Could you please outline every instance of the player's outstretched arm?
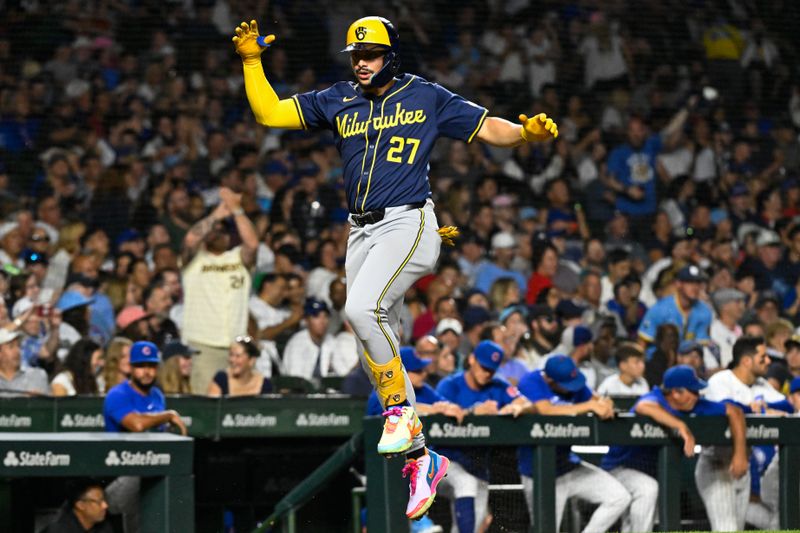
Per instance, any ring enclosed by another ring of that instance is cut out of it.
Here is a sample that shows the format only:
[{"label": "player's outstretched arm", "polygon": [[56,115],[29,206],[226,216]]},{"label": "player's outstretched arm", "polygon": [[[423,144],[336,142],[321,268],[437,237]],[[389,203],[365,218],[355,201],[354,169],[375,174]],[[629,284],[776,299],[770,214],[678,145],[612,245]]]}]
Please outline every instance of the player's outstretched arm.
[{"label": "player's outstretched arm", "polygon": [[232,37],[237,53],[242,57],[245,89],[249,103],[258,123],[269,127],[291,129],[302,129],[302,122],[295,102],[291,99],[280,99],[265,77],[261,62],[260,55],[275,39],[275,35],[270,35],[260,38],[256,21],[252,19],[250,23],[242,22],[235,30],[236,35]]},{"label": "player's outstretched arm", "polygon": [[695,439],[685,422],[678,417],[670,413],[655,402],[643,401],[637,403],[635,407],[636,414],[650,417],[656,422],[662,425],[676,430],[684,441],[683,452],[688,457],[694,456]]},{"label": "player's outstretched arm", "polygon": [[499,117],[487,117],[477,135],[478,139],[490,145],[504,147],[514,147],[525,142],[544,141],[557,138],[558,134],[557,124],[543,112],[530,118],[523,114],[519,115],[520,124],[516,124]]}]

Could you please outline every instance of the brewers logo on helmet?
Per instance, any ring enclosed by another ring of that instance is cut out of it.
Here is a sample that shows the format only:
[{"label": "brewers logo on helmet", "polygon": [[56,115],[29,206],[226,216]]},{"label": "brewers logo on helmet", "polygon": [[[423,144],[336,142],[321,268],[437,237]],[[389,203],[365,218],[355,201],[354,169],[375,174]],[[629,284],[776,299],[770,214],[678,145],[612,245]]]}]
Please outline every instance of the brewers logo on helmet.
[{"label": "brewers logo on helmet", "polygon": [[399,36],[393,24],[385,18],[374,16],[369,16],[357,20],[351,24],[347,33],[346,46],[341,52],[350,52],[358,50],[372,50],[377,49],[386,51],[384,58],[384,67],[370,78],[370,87],[381,87],[390,81],[399,71],[400,64],[399,49]]}]

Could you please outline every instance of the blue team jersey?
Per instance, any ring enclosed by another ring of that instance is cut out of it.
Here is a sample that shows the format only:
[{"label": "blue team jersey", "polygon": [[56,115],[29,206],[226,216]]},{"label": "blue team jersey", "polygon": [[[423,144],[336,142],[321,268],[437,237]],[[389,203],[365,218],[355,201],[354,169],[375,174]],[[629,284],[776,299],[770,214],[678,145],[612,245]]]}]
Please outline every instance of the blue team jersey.
[{"label": "blue team jersey", "polygon": [[[704,302],[698,301],[688,310],[683,310],[678,303],[675,295],[670,295],[661,299],[646,312],[638,331],[639,336],[650,342],[654,340],[659,326],[667,323],[676,325],[679,330],[680,340],[709,341],[709,331],[712,319],[711,309]],[[656,349],[652,345],[648,351],[648,356]]]},{"label": "blue team jersey", "polygon": [[650,215],[655,213],[657,205],[656,190],[656,160],[661,148],[661,139],[659,135],[652,135],[639,150],[635,150],[628,144],[621,145],[610,152],[608,159],[608,172],[626,187],[637,186],[643,190],[644,196],[642,200],[635,201],[622,194],[616,196],[616,209],[627,215],[638,216]]},{"label": "blue team jersey", "polygon": [[166,410],[164,394],[155,386],[151,388],[148,395],[144,396],[135,390],[127,380],[113,387],[105,397],[103,409],[106,432],[123,432],[127,431],[122,425],[122,418],[131,413],[158,413]]},{"label": "blue team jersey", "polygon": [[[602,461],[600,466],[606,470],[611,470],[617,467],[622,466],[638,470],[655,477],[658,451],[658,446],[627,446],[615,445],[610,447],[609,451]],[[691,411],[677,411],[669,405],[660,388],[654,388],[653,390],[639,398],[635,405],[631,408],[630,412],[635,413],[636,405],[643,402],[655,403],[659,405],[672,415],[682,417],[690,415],[705,416],[724,416],[726,412],[726,402],[717,402],[700,398]]]},{"label": "blue team jersey", "polygon": [[428,176],[430,154],[437,138],[441,136],[471,142],[486,119],[487,110],[438,85],[413,75],[406,74],[395,80],[394,84],[382,97],[367,97],[355,82],[339,82],[322,91],[313,91],[293,96],[303,127],[309,129],[327,129],[333,131],[342,160],[345,190],[351,212],[362,212],[382,208],[424,202],[431,194]]},{"label": "blue team jersey", "polygon": [[[429,384],[423,384],[423,387],[414,389],[416,399],[416,403],[430,405],[444,400]],[[367,407],[366,416],[373,416],[380,415],[384,412],[384,408],[375,391],[373,391],[368,400]]]},{"label": "blue team jersey", "polygon": [[[542,370],[538,369],[528,373],[519,381],[519,392],[533,403],[544,400],[548,401],[553,405],[576,404],[585,402],[591,399],[593,395],[591,389],[586,386],[574,393],[566,395],[553,390],[544,379]],[[556,474],[561,475],[571,470],[580,462],[580,458],[570,451],[570,446],[557,446],[556,451]],[[524,446],[518,449],[518,465],[519,473],[526,476],[532,476],[532,447]]]},{"label": "blue team jersey", "polygon": [[[499,409],[510,403],[519,396],[518,389],[503,379],[496,376],[484,387],[477,391],[472,389],[467,385],[464,372],[462,371],[440,380],[436,390],[445,400],[452,402],[464,408],[470,408],[477,404],[490,400],[496,401]],[[442,448],[438,450],[451,460],[460,464],[468,473],[488,481],[489,477],[490,449],[478,447],[468,448]]]}]

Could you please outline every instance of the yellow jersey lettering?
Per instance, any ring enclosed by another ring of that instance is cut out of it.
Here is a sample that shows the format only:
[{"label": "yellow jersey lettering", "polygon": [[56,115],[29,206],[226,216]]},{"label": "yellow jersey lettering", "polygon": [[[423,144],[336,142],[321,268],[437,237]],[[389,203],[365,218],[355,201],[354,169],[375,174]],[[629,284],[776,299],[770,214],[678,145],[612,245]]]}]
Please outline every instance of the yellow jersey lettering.
[{"label": "yellow jersey lettering", "polygon": [[346,138],[359,135],[364,135],[367,131],[370,125],[377,131],[393,128],[399,125],[407,125],[419,123],[424,123],[427,119],[424,110],[420,109],[414,110],[406,110],[402,107],[402,103],[398,102],[395,106],[395,110],[394,114],[387,116],[375,117],[370,120],[359,120],[357,111],[351,115],[348,113],[336,116],[336,125],[338,133],[342,138]]}]

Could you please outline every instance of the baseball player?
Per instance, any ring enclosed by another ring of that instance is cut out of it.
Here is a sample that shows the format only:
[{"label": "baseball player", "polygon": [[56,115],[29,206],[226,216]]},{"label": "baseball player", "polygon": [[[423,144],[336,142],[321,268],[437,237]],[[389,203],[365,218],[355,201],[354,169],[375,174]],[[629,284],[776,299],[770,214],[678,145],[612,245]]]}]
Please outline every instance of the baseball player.
[{"label": "baseball player", "polygon": [[[586,378],[576,365],[573,359],[563,354],[557,354],[548,358],[543,369],[538,369],[526,374],[519,382],[519,391],[531,403],[523,410],[544,415],[577,415],[593,413],[604,419],[613,418],[613,403],[608,398],[601,398],[592,392],[586,384]],[[569,446],[558,446],[556,450],[556,532],[560,527],[561,519],[566,502],[572,496],[598,505],[584,529],[584,533],[607,531],[627,509],[631,501],[631,496],[621,484],[600,468],[581,460],[571,451]],[[533,457],[531,447],[519,447],[519,471],[532,524],[534,519],[532,505],[533,477]]]},{"label": "baseball player", "polygon": [[543,113],[531,118],[520,114],[521,126],[497,117],[489,117],[486,109],[416,75],[400,74],[399,35],[389,20],[373,16],[356,20],[347,31],[345,52],[349,53],[355,82],[340,82],[323,91],[313,91],[281,100],[265,78],[260,59],[261,52],[275,40],[274,34],[261,38],[255,21],[245,22],[235,29],[234,44],[243,61],[244,83],[248,100],[258,122],[269,127],[292,129],[327,129],[333,132],[343,163],[343,174],[351,224],[346,261],[347,297],[345,312],[362,347],[361,360],[386,410],[386,419],[377,452],[388,455],[404,453],[414,465],[406,514],[411,518],[422,517],[434,499],[437,485],[446,472],[449,460],[426,449],[421,425],[415,413],[413,389],[400,362],[398,337],[399,315],[405,291],[421,276],[432,271],[438,258],[442,240],[452,242],[454,228],[438,228],[427,175],[429,159],[436,139],[442,136],[471,142],[476,139],[495,146],[512,147],[526,142],[552,139],[558,135],[557,125]]},{"label": "baseball player", "polygon": [[[663,385],[642,396],[630,411],[651,418],[660,424],[676,430],[684,441],[683,452],[688,457],[694,456],[695,438],[681,418],[689,416],[727,416],[732,436],[733,454],[719,468],[731,479],[741,478],[747,470],[744,417],[741,409],[731,403],[714,402],[700,397],[699,392],[707,386],[706,382],[698,378],[695,369],[687,365],[677,365],[665,371]],[[656,480],[657,448],[649,446],[611,446],[601,465],[630,492],[632,499],[629,510],[623,515],[622,532],[638,532],[651,531],[655,519],[658,485]],[[714,502],[708,497],[709,489],[698,482],[698,487],[708,510],[709,505],[724,507],[735,525],[735,510],[731,508],[733,498],[720,496],[719,501]],[[724,530],[736,530],[733,525]],[[707,511],[710,518],[713,512]]]},{"label": "baseball player", "polygon": [[[782,415],[785,411],[772,409],[787,400],[785,396],[773,388],[765,378],[770,361],[764,338],[745,336],[735,340],[732,351],[732,368],[718,372],[709,378],[705,396],[708,400],[736,402],[746,410],[756,413]],[[695,474],[698,487],[709,485],[709,490],[701,491],[713,529],[715,523],[729,524],[730,516],[726,516],[727,510],[718,503],[721,497],[716,495],[716,490],[733,490],[736,495],[736,522],[739,530],[744,527],[749,505],[752,479],[750,475],[738,480],[727,480],[716,466],[720,454],[725,454],[726,448],[708,447],[703,449]],[[760,489],[760,497],[769,515],[764,519],[755,518],[764,514],[755,510],[761,506],[752,506],[755,513],[751,518],[762,523],[767,529],[778,529],[779,474],[777,457],[774,452],[774,446],[761,446],[754,449],[753,456],[755,475],[763,474],[756,486]],[[772,458],[771,464],[764,459]],[[725,486],[733,483],[733,488]],[[720,475],[724,481],[720,482]]]},{"label": "baseball player", "polygon": [[[435,389],[445,399],[458,405],[470,414],[481,415],[513,414],[512,406],[521,406],[527,403],[519,394],[516,388],[495,374],[504,358],[503,348],[491,341],[485,340],[480,342],[468,357],[468,369],[444,378]],[[443,449],[452,460],[448,477],[443,484],[443,489],[453,502],[454,522],[459,533],[475,533],[483,528],[488,515],[489,449]]]}]

